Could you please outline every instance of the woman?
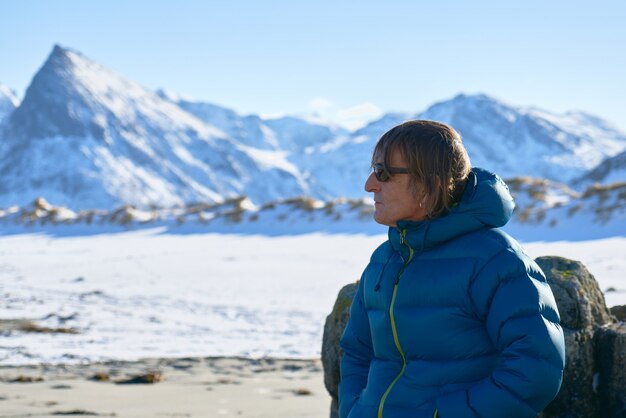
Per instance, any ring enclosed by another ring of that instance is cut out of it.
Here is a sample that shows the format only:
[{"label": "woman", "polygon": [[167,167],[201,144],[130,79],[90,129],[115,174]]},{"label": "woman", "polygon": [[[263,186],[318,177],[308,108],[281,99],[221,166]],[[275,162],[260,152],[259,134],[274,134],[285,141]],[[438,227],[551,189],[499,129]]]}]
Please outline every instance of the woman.
[{"label": "woman", "polygon": [[515,240],[499,229],[510,219],[514,204],[505,184],[497,175],[471,166],[466,151],[457,132],[447,125],[431,121],[411,121],[395,127],[382,136],[375,147],[372,160],[373,171],[365,183],[365,190],[374,194],[376,222],[389,226],[388,240],[375,250],[361,278],[351,309],[351,317],[341,341],[343,352],[339,398],[339,410],[341,418],[407,418],[534,417],[555,397],[560,387],[564,362],[564,340],[554,297],[540,269]]}]

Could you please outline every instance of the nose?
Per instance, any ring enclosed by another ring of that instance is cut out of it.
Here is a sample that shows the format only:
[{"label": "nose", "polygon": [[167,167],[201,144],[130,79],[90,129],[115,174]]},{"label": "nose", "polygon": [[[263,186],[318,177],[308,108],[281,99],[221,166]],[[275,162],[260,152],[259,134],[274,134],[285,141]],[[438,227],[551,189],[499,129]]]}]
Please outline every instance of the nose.
[{"label": "nose", "polygon": [[373,172],[368,176],[364,186],[366,192],[376,192],[380,190],[380,183],[375,176]]}]

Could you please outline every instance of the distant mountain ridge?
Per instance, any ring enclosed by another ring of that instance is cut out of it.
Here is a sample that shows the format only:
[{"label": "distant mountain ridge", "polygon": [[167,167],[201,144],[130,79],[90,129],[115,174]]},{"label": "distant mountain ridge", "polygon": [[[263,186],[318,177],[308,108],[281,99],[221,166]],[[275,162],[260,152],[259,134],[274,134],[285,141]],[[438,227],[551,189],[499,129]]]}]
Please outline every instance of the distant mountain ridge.
[{"label": "distant mountain ridge", "polygon": [[[359,198],[366,194],[363,189],[374,144],[386,130],[408,119],[432,119],[449,123],[461,133],[473,163],[497,172],[501,177],[530,176],[573,185],[586,185],[596,177],[587,175],[626,149],[626,135],[599,118],[580,112],[557,115],[537,109],[515,107],[485,95],[459,95],[450,100],[438,103],[419,113],[390,113],[353,132],[295,117],[264,119],[256,115],[242,115],[217,105],[191,100],[163,91],[152,92],[97,63],[77,52],[57,45],[35,76],[21,103],[15,98],[4,99],[0,88],[0,207],[25,204],[42,195],[54,203],[74,209],[115,207],[128,203],[139,207],[183,205],[198,202],[215,203],[244,194],[257,204],[304,195],[327,200],[340,197]],[[618,181],[623,177],[620,164],[614,163],[602,177]],[[2,102],[9,104],[2,122]]]},{"label": "distant mountain ridge", "polygon": [[569,112],[563,115],[558,115],[534,108],[514,107],[484,95],[469,96],[460,95],[449,101],[436,104],[417,116],[420,118],[438,120],[453,125],[461,134],[474,163],[479,166],[490,167],[504,177],[510,177],[528,175],[567,183],[600,164],[603,160],[624,150],[626,136],[607,122],[581,112]]}]

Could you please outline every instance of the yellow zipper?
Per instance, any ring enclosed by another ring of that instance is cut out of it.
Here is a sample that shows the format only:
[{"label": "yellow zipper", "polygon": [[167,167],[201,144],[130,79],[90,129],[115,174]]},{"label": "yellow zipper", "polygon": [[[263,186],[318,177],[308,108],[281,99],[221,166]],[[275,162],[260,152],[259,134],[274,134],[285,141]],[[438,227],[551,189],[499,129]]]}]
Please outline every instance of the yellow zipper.
[{"label": "yellow zipper", "polygon": [[403,374],[406,368],[406,360],[404,352],[400,344],[395,323],[395,316],[393,310],[395,302],[399,280],[404,271],[413,258],[414,253],[412,248],[405,243],[406,228],[401,232],[401,244],[407,245],[409,252],[409,257],[398,274],[395,281],[389,310],[391,327],[395,345],[402,359],[402,367],[400,371],[388,387],[381,398],[378,410],[378,418],[383,418],[383,410],[386,399],[393,387]]}]

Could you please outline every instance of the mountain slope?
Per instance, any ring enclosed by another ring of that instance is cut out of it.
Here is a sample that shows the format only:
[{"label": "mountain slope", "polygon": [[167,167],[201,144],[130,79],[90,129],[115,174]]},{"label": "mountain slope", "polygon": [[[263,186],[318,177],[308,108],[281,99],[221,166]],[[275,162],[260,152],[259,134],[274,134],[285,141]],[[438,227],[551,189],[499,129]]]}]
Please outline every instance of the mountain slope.
[{"label": "mountain slope", "polygon": [[[327,166],[324,157],[330,151],[349,141],[350,133],[341,127],[327,126],[298,117],[288,116],[277,118],[263,119],[255,115],[242,116],[232,110],[208,103],[180,97],[173,93],[159,90],[157,94],[184,109],[203,121],[216,127],[260,158],[276,158],[292,168],[308,186],[310,195],[327,198],[349,195],[360,196],[360,188],[354,188],[354,184],[360,182],[360,177],[355,180],[345,173],[340,176],[327,177],[337,166],[334,160],[337,156],[332,157]],[[366,164],[365,169],[359,176],[365,175],[370,164]],[[282,197],[296,196],[294,194],[286,194]],[[356,155],[347,156],[353,159]],[[277,183],[277,187],[283,186]]]},{"label": "mountain slope", "polygon": [[219,129],[231,138],[241,144],[261,149],[270,150],[274,150],[281,149],[275,138],[273,132],[270,132],[259,117],[254,115],[246,116],[241,116],[234,111],[211,103],[197,101],[187,98],[181,97],[171,92],[158,89],[157,94],[161,97],[173,103],[198,118],[198,119]]}]

